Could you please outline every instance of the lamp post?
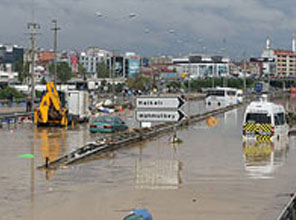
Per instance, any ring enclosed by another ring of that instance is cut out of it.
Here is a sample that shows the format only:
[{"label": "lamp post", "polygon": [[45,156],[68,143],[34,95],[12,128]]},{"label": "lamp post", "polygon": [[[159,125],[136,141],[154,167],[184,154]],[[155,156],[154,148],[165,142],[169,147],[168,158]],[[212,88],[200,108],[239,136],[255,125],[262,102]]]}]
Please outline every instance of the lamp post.
[{"label": "lamp post", "polygon": [[[116,60],[115,55],[115,50],[113,50],[112,53],[113,63],[110,56],[109,74],[109,79],[111,79],[112,85],[112,103],[114,106],[115,100],[115,95],[114,78],[116,73],[115,70],[115,64]],[[121,20],[126,18],[128,19],[132,19],[138,16],[136,14],[132,12],[128,14],[129,15],[122,18],[118,18],[118,20]],[[100,12],[95,12],[95,13],[98,18],[104,18],[107,16],[105,16]],[[122,61],[125,62],[125,60]]]},{"label": "lamp post", "polygon": [[[191,79],[192,69],[190,55],[189,58],[189,69],[188,74],[189,72],[188,77],[188,94],[189,96],[187,97],[190,97],[191,89]],[[190,118],[191,112],[190,99],[188,99],[188,115]]]}]

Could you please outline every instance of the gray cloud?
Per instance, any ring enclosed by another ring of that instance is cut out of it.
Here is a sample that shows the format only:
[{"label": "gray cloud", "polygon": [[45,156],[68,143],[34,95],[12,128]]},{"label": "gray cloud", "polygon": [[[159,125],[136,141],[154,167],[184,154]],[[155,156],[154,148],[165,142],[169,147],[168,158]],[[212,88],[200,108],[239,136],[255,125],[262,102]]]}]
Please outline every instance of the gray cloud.
[{"label": "gray cloud", "polygon": [[[41,34],[38,38],[38,43],[41,47],[50,48],[52,44],[51,19],[56,18],[62,28],[59,34],[59,48],[64,49],[82,49],[88,46],[96,45],[103,48],[119,49],[123,51],[135,50],[142,55],[169,54],[175,55],[180,53],[197,52],[204,46],[210,52],[216,52],[223,47],[227,47],[227,53],[234,57],[244,53],[258,55],[264,45],[264,39],[269,34],[274,40],[275,46],[290,47],[290,40],[292,33],[296,32],[295,11],[296,7],[292,0],[283,0],[279,1],[269,0],[151,0],[114,0],[110,1],[96,0],[35,0],[35,13],[36,19],[41,25]],[[28,45],[29,39],[24,33],[28,32],[25,24],[31,20],[31,0],[0,0],[0,26],[1,30],[0,43],[11,43]],[[127,17],[131,12],[136,13],[137,17],[132,19]],[[103,17],[96,17],[95,12],[103,13]],[[174,29],[175,33],[170,33],[169,29]],[[149,28],[149,33],[144,31]]]}]

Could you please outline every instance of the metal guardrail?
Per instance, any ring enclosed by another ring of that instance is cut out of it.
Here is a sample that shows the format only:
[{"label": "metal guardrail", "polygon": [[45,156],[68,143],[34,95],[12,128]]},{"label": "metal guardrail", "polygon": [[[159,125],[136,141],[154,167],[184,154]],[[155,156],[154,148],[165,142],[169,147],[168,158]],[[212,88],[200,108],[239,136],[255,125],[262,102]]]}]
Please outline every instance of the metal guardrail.
[{"label": "metal guardrail", "polygon": [[[0,122],[4,121],[8,119],[17,119],[23,117],[29,117],[29,116],[33,117],[33,112],[16,112],[14,113],[0,113]],[[13,121],[16,122],[16,120]]]},{"label": "metal guardrail", "polygon": [[208,117],[220,114],[236,108],[242,105],[238,104],[218,109],[204,113],[191,116],[186,120],[180,123],[162,123],[154,126],[150,128],[141,128],[130,131],[127,131],[110,136],[98,139],[83,146],[68,154],[61,157],[54,161],[47,160],[45,164],[37,167],[38,169],[42,169],[47,168],[56,169],[63,165],[69,165],[75,163],[93,155],[110,151],[118,149],[122,147],[138,141],[147,140],[154,138],[159,135],[169,133],[167,132],[173,131],[175,127],[181,127],[201,121]]},{"label": "metal guardrail", "polygon": [[25,107],[26,105],[26,100],[24,99],[15,99],[11,101],[6,99],[2,99],[1,101],[0,99],[0,108],[7,107]]},{"label": "metal guardrail", "polygon": [[[14,99],[11,101],[7,99],[0,99],[0,108],[7,107],[25,107],[26,105],[26,99]],[[37,104],[41,101],[39,99],[35,99],[34,103]]]},{"label": "metal guardrail", "polygon": [[289,202],[282,211],[280,215],[277,219],[278,220],[295,220],[296,218],[296,193],[295,193]]}]

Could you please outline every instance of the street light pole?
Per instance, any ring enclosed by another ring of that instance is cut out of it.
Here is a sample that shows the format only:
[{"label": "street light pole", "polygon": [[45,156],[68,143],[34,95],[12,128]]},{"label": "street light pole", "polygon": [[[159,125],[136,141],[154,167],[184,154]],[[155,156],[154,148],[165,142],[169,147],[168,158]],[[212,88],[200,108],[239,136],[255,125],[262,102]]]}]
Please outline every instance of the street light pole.
[{"label": "street light pole", "polygon": [[113,63],[112,67],[113,65],[112,78],[112,104],[115,105],[115,96],[114,98],[115,94],[114,82],[115,70],[115,61],[116,63],[115,57],[115,53],[113,53]]},{"label": "street light pole", "polygon": [[[189,72],[188,77],[188,98],[190,97],[191,89],[191,77],[192,71],[191,73],[192,69],[190,55],[189,56],[189,69],[188,74]],[[191,114],[190,99],[188,99],[188,112],[189,118]]]},{"label": "street light pole", "polygon": [[246,59],[244,59],[244,67],[243,71],[244,83],[244,93],[246,96]]}]

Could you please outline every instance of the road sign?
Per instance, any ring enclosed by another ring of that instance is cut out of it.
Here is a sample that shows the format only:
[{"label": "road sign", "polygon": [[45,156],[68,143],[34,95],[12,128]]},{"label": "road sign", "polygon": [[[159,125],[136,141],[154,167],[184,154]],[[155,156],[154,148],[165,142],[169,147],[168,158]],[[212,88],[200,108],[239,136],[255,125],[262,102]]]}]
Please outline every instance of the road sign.
[{"label": "road sign", "polygon": [[169,111],[161,110],[157,111],[153,110],[149,111],[150,110],[146,110],[140,111],[142,110],[137,110],[136,113],[136,117],[137,121],[144,122],[177,122],[182,120],[185,116],[185,115],[182,111],[178,110],[174,111]]},{"label": "road sign", "polygon": [[185,102],[182,98],[178,97],[138,97],[136,100],[136,108],[139,109],[177,109],[182,107],[183,106]]}]

